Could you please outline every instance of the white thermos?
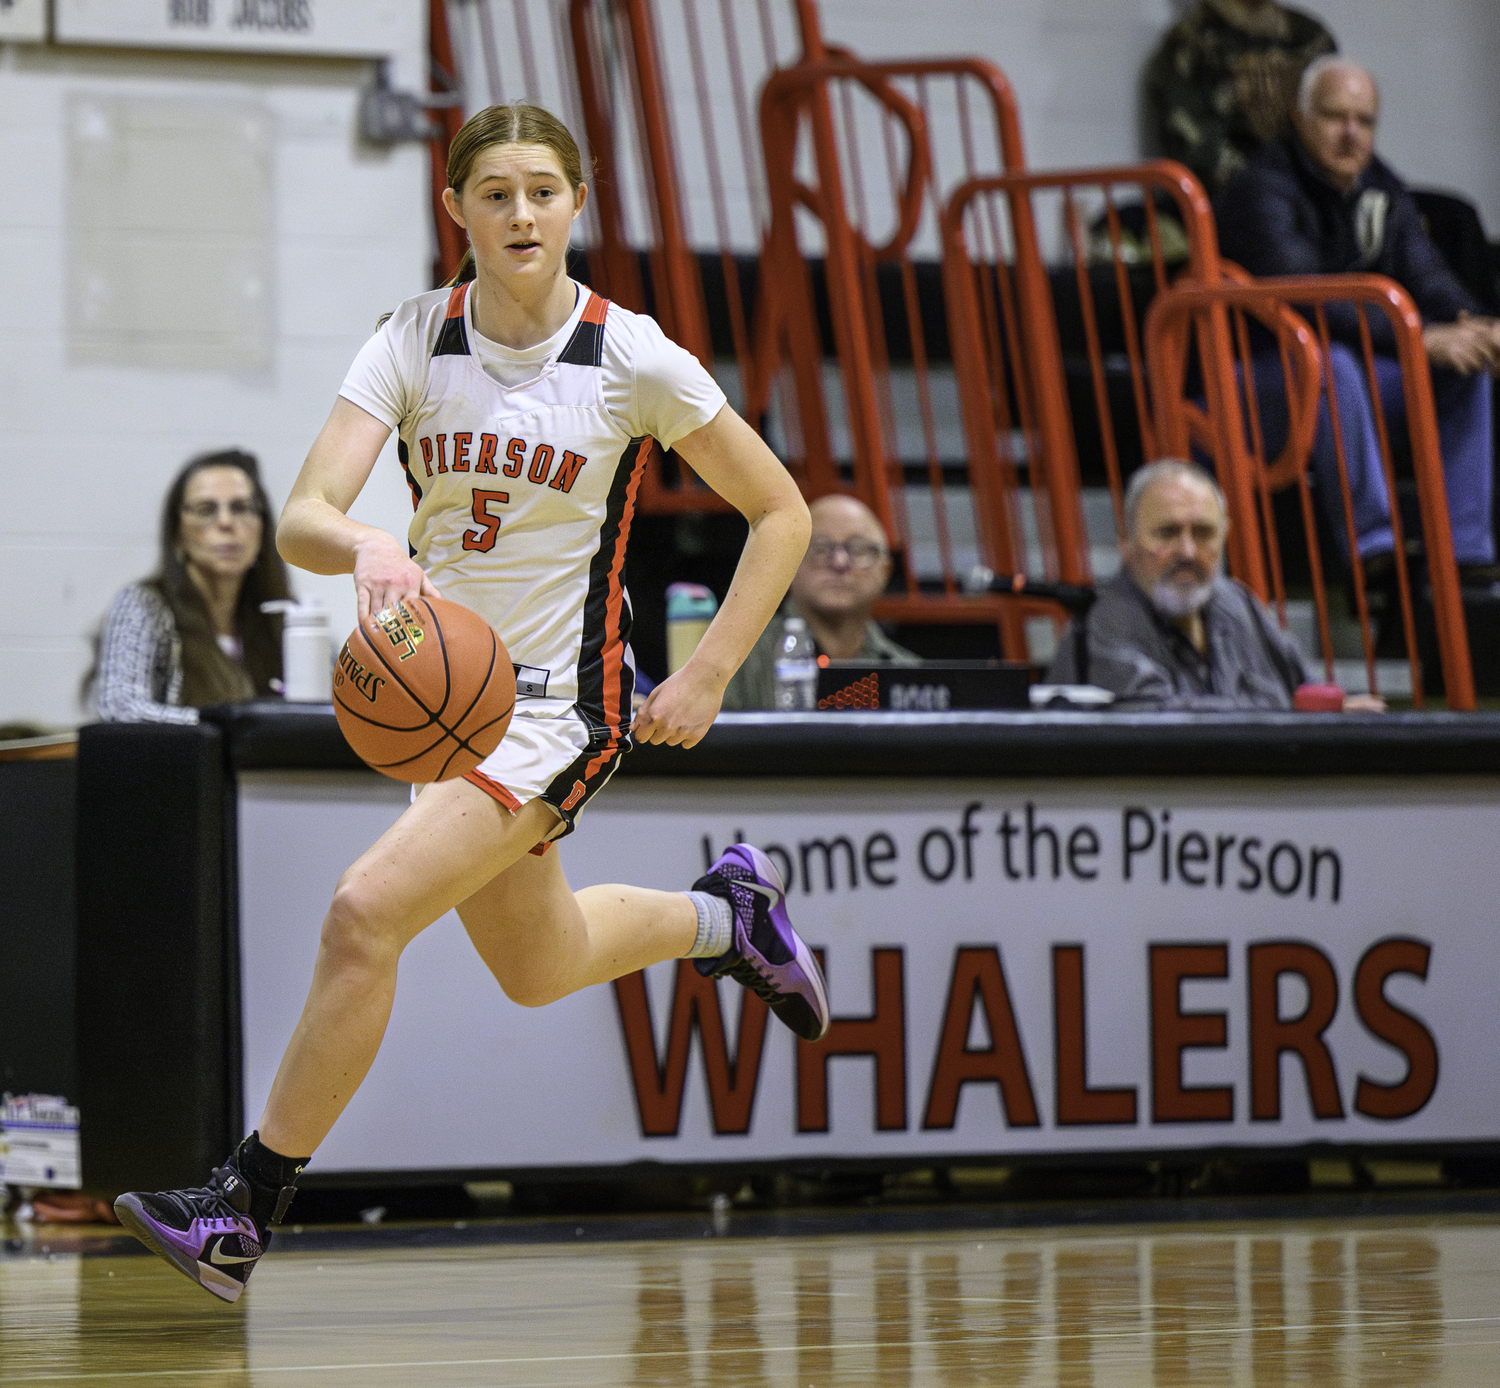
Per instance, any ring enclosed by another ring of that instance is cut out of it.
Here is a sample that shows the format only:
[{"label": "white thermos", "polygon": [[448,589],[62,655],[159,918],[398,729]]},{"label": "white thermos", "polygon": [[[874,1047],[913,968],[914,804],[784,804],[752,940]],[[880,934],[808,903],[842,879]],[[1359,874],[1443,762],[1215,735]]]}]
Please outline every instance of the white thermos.
[{"label": "white thermos", "polygon": [[274,600],[262,604],[262,611],[283,613],[283,687],[282,696],[286,701],[325,702],[331,701],[333,657],[327,612],[315,601],[299,602]]}]

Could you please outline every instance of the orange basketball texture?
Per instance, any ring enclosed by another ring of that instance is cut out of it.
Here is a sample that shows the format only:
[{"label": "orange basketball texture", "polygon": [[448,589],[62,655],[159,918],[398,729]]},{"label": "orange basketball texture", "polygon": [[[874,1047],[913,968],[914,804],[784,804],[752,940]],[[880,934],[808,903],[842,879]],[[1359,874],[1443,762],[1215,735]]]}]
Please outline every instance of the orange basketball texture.
[{"label": "orange basketball texture", "polygon": [[473,769],[499,745],[513,713],[516,693],[514,670],[503,644],[482,617],[458,603],[439,598],[418,598],[400,602],[368,617],[355,628],[342,648],[334,676],[333,700],[340,728],[353,750],[372,768],[396,780],[418,783],[454,779]]}]

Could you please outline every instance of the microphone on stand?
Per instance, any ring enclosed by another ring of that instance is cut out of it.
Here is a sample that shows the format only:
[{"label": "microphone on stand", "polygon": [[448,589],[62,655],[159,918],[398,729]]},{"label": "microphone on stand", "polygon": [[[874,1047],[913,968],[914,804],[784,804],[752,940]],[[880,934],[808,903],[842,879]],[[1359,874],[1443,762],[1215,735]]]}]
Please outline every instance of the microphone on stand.
[{"label": "microphone on stand", "polygon": [[1026,574],[997,575],[986,566],[975,564],[965,584],[966,591],[972,594],[987,593],[1048,599],[1059,603],[1074,619],[1070,628],[1077,684],[1089,685],[1089,656],[1086,618],[1097,597],[1097,590],[1089,586],[1030,579]]},{"label": "microphone on stand", "polygon": [[1024,574],[998,575],[986,566],[976,564],[969,574],[964,586],[966,591],[972,594],[988,593],[1029,597],[1056,601],[1075,617],[1081,618],[1086,615],[1098,595],[1094,587],[1033,579]]}]

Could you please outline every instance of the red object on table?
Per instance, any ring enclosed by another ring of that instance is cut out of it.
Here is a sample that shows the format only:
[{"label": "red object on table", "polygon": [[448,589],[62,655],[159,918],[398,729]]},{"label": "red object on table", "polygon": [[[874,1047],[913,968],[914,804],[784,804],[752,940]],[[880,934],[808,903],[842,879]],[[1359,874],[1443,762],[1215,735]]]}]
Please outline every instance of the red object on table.
[{"label": "red object on table", "polygon": [[1340,686],[1332,684],[1303,684],[1294,691],[1294,707],[1297,711],[1310,712],[1342,712],[1344,706],[1345,694]]}]

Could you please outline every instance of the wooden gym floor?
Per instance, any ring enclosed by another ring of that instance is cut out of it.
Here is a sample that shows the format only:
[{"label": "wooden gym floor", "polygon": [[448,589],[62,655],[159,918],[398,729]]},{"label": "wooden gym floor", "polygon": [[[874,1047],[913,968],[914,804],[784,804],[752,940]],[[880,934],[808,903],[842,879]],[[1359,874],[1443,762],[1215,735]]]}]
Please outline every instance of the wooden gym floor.
[{"label": "wooden gym floor", "polygon": [[601,1241],[496,1243],[477,1229],[455,1246],[422,1247],[421,1231],[393,1237],[390,1229],[286,1239],[260,1266],[240,1304],[226,1307],[123,1240],[41,1227],[0,1254],[0,1384],[274,1385],[278,1388],[437,1388],[441,1385],[651,1385],[663,1388],[916,1388],[927,1385],[1337,1385],[1468,1385],[1500,1382],[1500,1214],[1443,1214],[1049,1229],[704,1237]]}]

